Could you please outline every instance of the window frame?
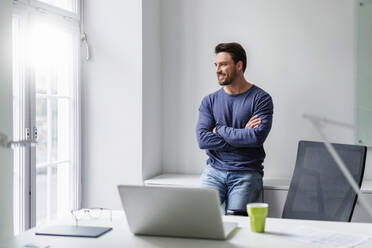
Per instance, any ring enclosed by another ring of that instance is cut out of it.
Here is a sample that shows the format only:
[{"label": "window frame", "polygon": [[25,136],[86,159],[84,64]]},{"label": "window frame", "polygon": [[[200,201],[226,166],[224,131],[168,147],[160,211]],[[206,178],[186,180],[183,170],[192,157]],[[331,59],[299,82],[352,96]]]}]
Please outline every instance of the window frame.
[{"label": "window frame", "polygon": [[48,14],[53,14],[57,16],[60,16],[67,19],[71,19],[77,22],[80,22],[81,10],[82,5],[81,2],[83,0],[76,0],[76,12],[74,12],[54,6],[48,4],[44,2],[36,0],[13,0],[13,3],[17,5],[22,5],[30,7]]},{"label": "window frame", "polygon": [[[28,19],[33,15],[45,15],[67,25],[73,25],[77,29],[71,29],[77,36],[76,45],[73,52],[76,56],[73,60],[73,69],[74,81],[71,91],[71,116],[72,118],[70,126],[72,132],[71,137],[73,146],[70,150],[72,189],[72,208],[77,209],[81,207],[81,195],[82,191],[81,180],[81,83],[81,65],[82,61],[81,57],[80,38],[81,29],[80,12],[81,0],[77,0],[77,13],[75,13],[52,6],[36,0],[13,0],[13,15],[24,15]],[[14,230],[16,234],[26,230],[36,225],[36,167],[35,148],[18,148],[19,152],[14,152],[18,154],[20,163],[17,169],[20,177],[15,182],[15,192],[17,185],[19,191],[15,194],[14,205],[15,214],[14,223]],[[26,67],[24,78],[22,81],[23,89],[19,92],[23,97],[19,103],[20,105],[19,121],[17,130],[19,138],[26,139],[24,129],[29,127],[31,131],[36,124],[35,116],[36,97],[34,77],[30,74],[30,70]]]}]

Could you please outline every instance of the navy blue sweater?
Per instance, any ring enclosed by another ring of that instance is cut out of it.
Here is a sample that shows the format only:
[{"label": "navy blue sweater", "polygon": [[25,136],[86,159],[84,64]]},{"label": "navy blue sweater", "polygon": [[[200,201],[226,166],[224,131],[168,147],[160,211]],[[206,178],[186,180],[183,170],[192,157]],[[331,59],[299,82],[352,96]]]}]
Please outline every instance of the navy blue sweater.
[{"label": "navy blue sweater", "polygon": [[[254,85],[248,90],[240,94],[230,95],[225,92],[223,88],[203,98],[202,102],[199,109],[199,117],[196,130],[198,144],[201,149],[205,149],[209,158],[207,163],[216,169],[225,170],[253,170],[257,171],[263,175],[263,162],[266,155],[263,146],[264,141],[268,135],[272,125],[273,108],[273,104],[271,96],[259,87]],[[249,120],[256,114],[261,118],[261,124],[255,129],[245,127]],[[211,132],[216,126],[216,133]]]}]

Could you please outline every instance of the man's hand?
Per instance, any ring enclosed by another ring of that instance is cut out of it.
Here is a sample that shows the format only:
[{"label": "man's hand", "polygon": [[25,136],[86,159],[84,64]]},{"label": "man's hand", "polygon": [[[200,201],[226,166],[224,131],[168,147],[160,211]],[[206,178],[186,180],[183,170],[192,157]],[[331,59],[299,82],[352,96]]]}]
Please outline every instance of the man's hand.
[{"label": "man's hand", "polygon": [[252,117],[248,122],[245,127],[246,128],[257,128],[260,123],[261,123],[261,119],[257,116],[259,115],[256,115]]},{"label": "man's hand", "polygon": [[212,131],[214,133],[216,133],[216,127],[214,127]]}]

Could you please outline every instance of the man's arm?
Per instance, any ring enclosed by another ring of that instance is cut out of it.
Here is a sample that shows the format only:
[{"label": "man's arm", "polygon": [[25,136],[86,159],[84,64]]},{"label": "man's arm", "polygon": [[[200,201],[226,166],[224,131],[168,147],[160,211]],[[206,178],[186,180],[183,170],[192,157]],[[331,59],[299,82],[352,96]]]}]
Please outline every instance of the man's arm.
[{"label": "man's arm", "polygon": [[226,142],[235,147],[255,147],[262,146],[265,140],[268,135],[272,125],[273,105],[271,97],[268,94],[260,99],[257,105],[255,113],[252,115],[258,115],[261,122],[258,125],[254,124],[251,126],[244,128],[240,129],[228,127],[223,125],[216,125],[216,133],[220,135]]},{"label": "man's arm", "polygon": [[200,149],[204,149],[224,151],[230,151],[235,149],[224,140],[221,136],[217,134],[212,132],[213,127],[215,126],[215,122],[214,118],[212,114],[211,108],[207,98],[204,98],[199,109],[199,117],[196,129],[197,140],[199,145]]}]

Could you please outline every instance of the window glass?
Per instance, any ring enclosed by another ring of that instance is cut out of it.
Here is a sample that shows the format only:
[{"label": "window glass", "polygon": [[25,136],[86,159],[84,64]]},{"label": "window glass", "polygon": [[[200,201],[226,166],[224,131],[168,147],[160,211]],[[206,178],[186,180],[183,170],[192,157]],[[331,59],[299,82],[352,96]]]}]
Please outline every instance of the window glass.
[{"label": "window glass", "polygon": [[70,211],[71,191],[71,167],[69,163],[63,163],[51,166],[41,166],[37,167],[36,174],[36,185],[37,189],[36,202],[36,213],[37,225],[42,225],[66,215]]},{"label": "window glass", "polygon": [[53,6],[56,7],[69,11],[76,13],[77,13],[77,0],[40,0],[38,1],[43,2],[45,3]]}]

